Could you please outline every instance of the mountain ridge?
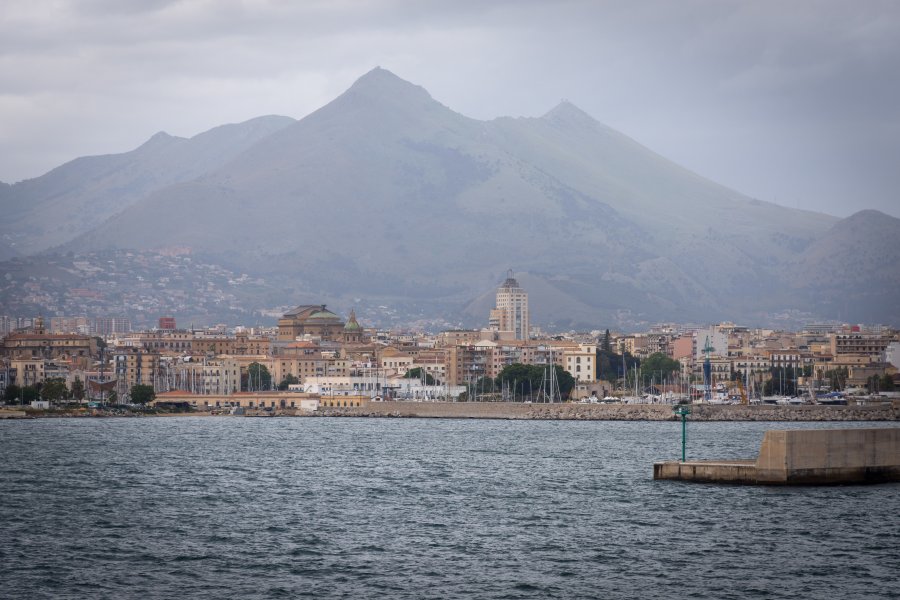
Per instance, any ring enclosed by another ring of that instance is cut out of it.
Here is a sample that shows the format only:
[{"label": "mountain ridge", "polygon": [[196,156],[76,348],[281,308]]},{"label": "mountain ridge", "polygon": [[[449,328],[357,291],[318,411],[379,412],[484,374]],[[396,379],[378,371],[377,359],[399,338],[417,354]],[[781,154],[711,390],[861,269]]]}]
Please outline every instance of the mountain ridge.
[{"label": "mountain ridge", "polygon": [[90,229],[103,220],[165,185],[195,178],[220,165],[247,146],[295,120],[274,115],[251,119],[242,123],[222,125],[188,138],[176,137],[160,131],[136,148],[124,153],[80,157],[67,162],[39,177],[12,184],[0,190],[0,204],[7,218],[0,227],[0,235],[20,253],[29,254],[57,246]]},{"label": "mountain ridge", "polygon": [[[64,251],[128,248],[147,250],[182,245],[218,259],[231,268],[283,280],[286,305],[292,296],[318,294],[325,300],[341,302],[360,297],[383,303],[413,298],[456,302],[460,310],[496,285],[495,276],[513,265],[543,282],[535,285],[549,301],[569,307],[565,319],[551,319],[552,308],[533,308],[546,321],[586,324],[622,320],[697,320],[718,318],[763,320],[777,311],[816,309],[808,289],[792,285],[798,264],[808,259],[808,269],[827,277],[828,261],[812,260],[817,240],[843,220],[754,200],[677,165],[564,101],[540,117],[480,121],[458,114],[432,98],[427,91],[377,67],[359,78],[348,90],[314,112],[260,137],[200,176],[157,188],[104,222],[61,246]],[[883,266],[876,262],[857,270],[864,282]],[[841,290],[826,287],[821,305],[834,312],[829,300]],[[889,236],[896,227],[891,222],[878,236]]]}]

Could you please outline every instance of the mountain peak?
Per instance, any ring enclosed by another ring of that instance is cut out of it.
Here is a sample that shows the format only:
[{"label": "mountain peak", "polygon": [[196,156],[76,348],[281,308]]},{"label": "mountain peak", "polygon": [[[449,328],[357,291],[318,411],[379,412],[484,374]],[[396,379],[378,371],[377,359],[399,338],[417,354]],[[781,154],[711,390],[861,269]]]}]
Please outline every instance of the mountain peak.
[{"label": "mountain peak", "polygon": [[355,81],[353,85],[349,88],[348,92],[364,95],[388,98],[407,97],[432,100],[432,98],[424,88],[413,84],[399,77],[390,71],[379,67],[375,67]]},{"label": "mountain peak", "polygon": [[873,209],[864,209],[852,214],[844,219],[849,222],[860,222],[875,221],[890,220],[895,218],[880,211]]},{"label": "mountain peak", "polygon": [[160,131],[155,134],[137,149],[150,149],[164,146],[179,138],[172,136],[164,131]]},{"label": "mountain peak", "polygon": [[567,100],[562,100],[559,104],[542,116],[541,119],[556,124],[574,123],[579,124],[590,123],[595,124],[596,120],[588,114]]}]

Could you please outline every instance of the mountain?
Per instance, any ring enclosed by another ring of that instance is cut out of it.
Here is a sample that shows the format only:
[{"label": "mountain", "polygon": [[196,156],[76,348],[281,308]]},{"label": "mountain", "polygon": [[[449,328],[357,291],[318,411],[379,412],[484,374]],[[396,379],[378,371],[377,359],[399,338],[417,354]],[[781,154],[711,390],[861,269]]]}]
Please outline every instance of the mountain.
[{"label": "mountain", "polygon": [[177,183],[192,180],[218,168],[261,139],[294,122],[292,118],[276,116],[258,117],[240,124],[223,125],[188,139],[171,136],[163,132],[157,133],[137,149],[121,154],[78,158],[55,169],[40,177],[10,185],[0,183],[0,203],[5,217],[0,225],[0,237],[19,254],[30,254],[64,243],[96,226],[112,215],[125,209],[152,192]]},{"label": "mountain", "polygon": [[854,322],[859,321],[857,315],[878,315],[881,322],[900,323],[900,220],[875,210],[863,210],[840,221],[803,251],[792,264],[787,283],[796,294],[804,296],[823,311],[835,315],[838,319]]},{"label": "mountain", "polygon": [[[840,275],[829,276],[820,246],[822,238],[843,230],[837,218],[751,199],[680,167],[565,102],[540,117],[481,121],[462,116],[431,98],[425,90],[378,68],[358,79],[345,93],[310,115],[261,137],[202,175],[149,190],[145,196],[60,248],[72,252],[127,248],[143,251],[183,246],[235,270],[278,282],[286,304],[311,294],[339,304],[358,298],[378,304],[409,302],[457,309],[471,324],[485,322],[484,301],[511,267],[529,291],[536,322],[575,326],[621,325],[667,320],[709,321],[726,318],[763,323],[774,313],[790,309],[823,319],[836,313],[830,298],[841,293]],[[795,277],[798,271],[820,274],[834,286],[816,287],[818,298]],[[896,226],[891,224],[875,233],[872,241],[897,249]],[[882,266],[875,258],[871,269],[856,271],[863,280]],[[869,318],[882,315],[873,304]]]}]

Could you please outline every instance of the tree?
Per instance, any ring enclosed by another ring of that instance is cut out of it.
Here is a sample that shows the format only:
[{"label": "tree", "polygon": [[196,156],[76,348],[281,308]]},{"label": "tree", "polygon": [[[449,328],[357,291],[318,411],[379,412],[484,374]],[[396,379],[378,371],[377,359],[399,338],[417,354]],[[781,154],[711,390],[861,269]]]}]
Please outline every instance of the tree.
[{"label": "tree", "polygon": [[[516,363],[505,366],[496,379],[496,389],[508,389],[516,400],[540,400],[539,395],[543,386],[546,390],[548,373],[545,365],[526,365]],[[555,369],[554,376],[562,398],[567,398],[575,384],[574,378],[559,365],[554,365]]]},{"label": "tree", "polygon": [[886,374],[881,378],[880,387],[881,391],[895,391],[895,385],[893,379],[890,375]]},{"label": "tree", "polygon": [[[421,380],[423,375],[421,367],[415,367],[415,368],[408,370],[404,377],[408,379],[417,379]],[[437,383],[433,376],[429,373],[425,372],[425,385],[437,385]]]},{"label": "tree", "polygon": [[292,374],[287,374],[278,385],[278,390],[283,391],[287,390],[290,385],[295,385],[300,383],[300,381],[297,377]]},{"label": "tree", "polygon": [[76,377],[73,382],[71,388],[71,396],[77,400],[81,400],[84,398],[85,392],[84,384],[80,378]]},{"label": "tree", "polygon": [[642,378],[648,381],[656,379],[661,381],[670,375],[679,372],[681,367],[679,362],[662,353],[654,353],[641,362]]},{"label": "tree", "polygon": [[45,381],[40,393],[44,399],[54,402],[57,402],[68,396],[69,392],[64,379],[60,378],[50,378]]},{"label": "tree", "polygon": [[21,387],[15,384],[9,384],[5,389],[3,398],[5,402],[9,403],[18,402],[21,392]]},{"label": "tree", "polygon": [[155,392],[152,386],[140,384],[132,385],[130,392],[131,401],[134,403],[145,405],[151,402],[155,399]]},{"label": "tree", "polygon": [[39,389],[35,386],[25,386],[20,389],[20,398],[23,404],[29,404],[33,401],[38,400],[40,396]]},{"label": "tree", "polygon": [[496,379],[498,389],[508,389],[514,400],[518,400],[522,401],[533,398],[540,390],[541,382],[543,378],[543,370],[530,365],[526,365],[518,363],[514,363],[506,366],[503,368]]},{"label": "tree", "polygon": [[572,390],[575,385],[575,380],[573,376],[560,366],[556,365],[555,367],[556,371],[556,380],[559,387],[560,394],[563,399],[568,399]]},{"label": "tree", "polygon": [[840,391],[844,389],[847,379],[849,376],[849,369],[845,367],[838,367],[840,368],[825,371],[823,375],[826,380],[830,381],[831,387],[833,390]]},{"label": "tree", "polygon": [[597,379],[611,381],[615,381],[623,377],[623,367],[628,372],[632,371],[635,366],[640,364],[640,361],[627,352],[623,355],[608,351],[598,348],[596,353]]},{"label": "tree", "polygon": [[242,378],[242,387],[243,391],[253,391],[270,390],[272,387],[272,378],[270,373],[266,366],[254,361],[248,366],[246,379]]}]

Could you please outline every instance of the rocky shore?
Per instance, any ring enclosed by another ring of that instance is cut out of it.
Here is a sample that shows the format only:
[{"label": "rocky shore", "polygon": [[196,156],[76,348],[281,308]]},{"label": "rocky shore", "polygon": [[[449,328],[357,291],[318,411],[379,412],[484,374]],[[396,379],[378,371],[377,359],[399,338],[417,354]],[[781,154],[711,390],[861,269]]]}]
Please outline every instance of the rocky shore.
[{"label": "rocky shore", "polygon": [[[532,419],[663,421],[677,419],[671,405],[621,405],[557,404],[406,402],[373,402],[364,407],[320,409],[316,414],[320,416],[435,418]],[[763,405],[748,406],[734,405],[692,405],[689,420],[697,421],[900,421],[900,406],[893,404],[859,406],[785,406]]]},{"label": "rocky shore", "polygon": [[[372,402],[365,406],[340,408],[319,408],[315,413],[289,409],[273,412],[248,409],[243,416],[250,417],[276,417],[283,416],[316,417],[424,418],[548,420],[668,421],[677,419],[672,405],[650,404],[639,405],[601,404],[596,405],[563,403],[555,404],[420,402]],[[820,421],[846,422],[857,421],[900,421],[900,402],[858,406],[691,405],[690,421],[761,421],[784,422]],[[203,411],[135,413],[128,411],[75,410],[71,411],[16,410],[8,408],[0,410],[0,419],[42,418],[141,417],[208,416],[233,416]]]}]

